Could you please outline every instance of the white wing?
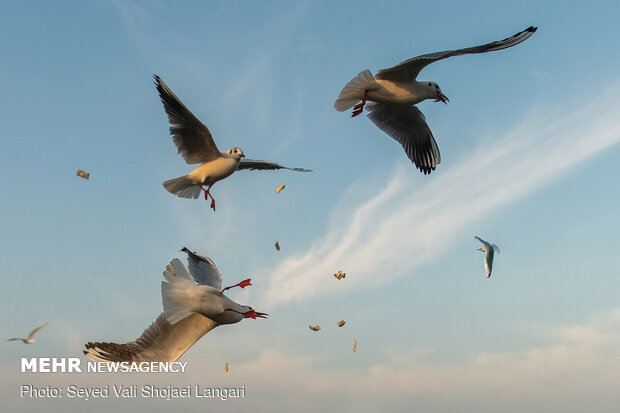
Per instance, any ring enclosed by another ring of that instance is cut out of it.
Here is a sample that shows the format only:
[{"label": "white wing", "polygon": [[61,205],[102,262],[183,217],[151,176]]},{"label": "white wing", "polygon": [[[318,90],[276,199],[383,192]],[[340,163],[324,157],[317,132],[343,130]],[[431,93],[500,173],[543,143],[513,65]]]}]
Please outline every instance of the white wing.
[{"label": "white wing", "polygon": [[209,286],[196,284],[193,277],[179,259],[175,258],[170,262],[173,272],[166,269],[163,273],[165,280],[161,282],[162,300],[166,320],[171,324],[175,324],[189,316],[194,312],[198,312],[205,305],[204,298],[207,293],[211,291],[220,293],[219,291]]},{"label": "white wing", "polygon": [[217,290],[221,290],[222,276],[215,264],[211,259],[201,254],[191,251],[185,247],[180,250],[188,254],[188,267],[191,275],[198,284],[207,285],[217,289]]},{"label": "white wing", "polygon": [[219,324],[197,313],[192,313],[190,316],[171,326],[162,313],[150,327],[146,329],[140,337],[134,341],[124,344],[120,344],[109,342],[90,342],[84,346],[88,349],[84,353],[90,360],[97,361],[129,362],[156,361],[176,361],[195,343],[203,336]]},{"label": "white wing", "polygon": [[485,264],[485,268],[487,276],[487,279],[491,275],[494,256],[494,252],[492,248],[486,251],[484,262]]}]

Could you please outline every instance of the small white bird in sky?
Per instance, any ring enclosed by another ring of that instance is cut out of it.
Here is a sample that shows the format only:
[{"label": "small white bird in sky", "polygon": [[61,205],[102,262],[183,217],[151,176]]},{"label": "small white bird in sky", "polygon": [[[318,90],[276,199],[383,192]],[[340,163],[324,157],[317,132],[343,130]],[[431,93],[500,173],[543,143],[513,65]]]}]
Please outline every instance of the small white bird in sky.
[{"label": "small white bird in sky", "polygon": [[162,281],[162,298],[164,311],[150,327],[135,341],[124,344],[105,342],[88,342],[84,354],[93,361],[137,361],[176,361],[195,343],[208,332],[222,324],[234,324],[246,318],[266,318],[267,314],[254,311],[251,307],[238,304],[223,295],[224,291],[237,286],[243,288],[250,285],[250,279],[246,279],[235,285],[221,289],[222,276],[212,260],[202,255],[185,248],[181,249],[188,254],[189,271],[179,259],[173,259],[170,263],[171,272],[168,268],[163,274],[166,281]]},{"label": "small white bird in sky", "polygon": [[482,246],[478,250],[485,252],[485,256],[484,261],[487,278],[491,276],[493,262],[495,253],[500,253],[499,248],[495,244],[491,244],[488,242],[483,240],[475,235],[475,239],[482,243]]},{"label": "small white bird in sky", "polygon": [[26,344],[31,344],[35,342],[33,338],[33,336],[41,329],[47,325],[47,323],[45,323],[41,325],[32,330],[27,337],[28,338],[11,338],[6,340],[9,341],[17,341],[21,340],[22,341]]},{"label": "small white bird in sky", "polygon": [[[301,172],[311,172],[311,170],[300,168],[289,168],[275,163],[259,160],[245,159],[245,155],[240,148],[234,147],[225,152],[219,151],[208,128],[194,116],[191,112],[175,95],[159,76],[154,75],[156,87],[158,91],[171,125],[170,132],[178,151],[188,164],[201,164],[189,174],[163,182],[165,189],[171,193],[183,198],[198,198],[201,190],[205,192],[205,200],[212,199],[211,207],[215,212],[215,201],[209,190],[216,182],[226,178],[238,170],[265,170],[286,169]],[[209,186],[205,190],[204,185]]]},{"label": "small white bird in sky", "polygon": [[361,114],[366,103],[370,101],[367,108],[370,112],[368,116],[375,125],[402,145],[407,155],[420,171],[427,175],[432,172],[440,162],[440,153],[435,140],[423,114],[415,105],[427,99],[432,99],[446,103],[448,99],[435,82],[415,80],[423,68],[432,63],[453,56],[482,53],[504,49],[514,46],[526,40],[536,31],[537,27],[529,27],[523,31],[503,40],[468,48],[431,53],[412,58],[390,68],[379,70],[375,77],[369,70],[362,71],[344,87],[334,105],[336,110],[342,112],[354,106],[352,118]]}]

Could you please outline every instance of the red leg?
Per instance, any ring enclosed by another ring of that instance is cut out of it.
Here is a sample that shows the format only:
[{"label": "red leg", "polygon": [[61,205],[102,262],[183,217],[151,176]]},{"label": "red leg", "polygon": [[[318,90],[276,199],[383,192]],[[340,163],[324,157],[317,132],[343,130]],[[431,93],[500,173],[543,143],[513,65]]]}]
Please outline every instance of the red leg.
[{"label": "red leg", "polygon": [[354,106],[354,111],[353,109],[352,117],[355,117],[361,114],[366,103],[367,99],[367,93],[368,91],[366,89],[362,102]]},{"label": "red leg", "polygon": [[235,285],[227,287],[223,289],[222,288],[222,292],[235,287],[241,287],[242,289],[246,287],[247,286],[251,286],[251,279],[248,279],[244,280]]},{"label": "red leg", "polygon": [[201,184],[200,188],[204,191],[205,195],[205,200],[208,200],[208,197],[211,197],[212,202],[210,207],[215,211],[215,201],[211,194],[210,195],[210,190],[213,185],[212,183],[211,185],[209,185],[208,189],[205,190],[203,186]]}]

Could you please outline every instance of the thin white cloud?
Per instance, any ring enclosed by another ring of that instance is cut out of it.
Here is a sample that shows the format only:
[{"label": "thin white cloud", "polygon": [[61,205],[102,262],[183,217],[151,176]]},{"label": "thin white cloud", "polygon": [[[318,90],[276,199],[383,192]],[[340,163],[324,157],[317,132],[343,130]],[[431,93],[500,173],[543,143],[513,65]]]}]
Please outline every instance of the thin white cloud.
[{"label": "thin white cloud", "polygon": [[[585,323],[566,327],[537,326],[548,345],[538,345],[520,351],[473,353],[454,363],[435,363],[424,358],[429,353],[441,353],[441,349],[408,348],[401,346],[385,349],[389,359],[382,363],[354,369],[342,369],[336,365],[329,367],[320,364],[316,357],[296,356],[271,348],[264,351],[256,360],[236,366],[236,370],[241,376],[250,378],[246,385],[267,399],[273,395],[273,388],[285,393],[286,402],[309,407],[300,411],[316,411],[341,402],[346,410],[351,410],[353,406],[379,406],[388,411],[412,411],[406,407],[416,406],[416,410],[441,412],[446,411],[508,412],[539,411],[538,406],[545,405],[545,411],[564,412],[590,411],[609,412],[615,411],[618,399],[617,389],[620,384],[620,353],[617,349],[620,342],[620,308],[600,315]],[[583,403],[594,403],[587,410]]]},{"label": "thin white cloud", "polygon": [[[297,300],[304,300],[322,294],[333,294],[352,288],[370,288],[413,273],[416,268],[437,258],[450,244],[457,233],[501,206],[521,198],[569,172],[575,166],[620,141],[620,122],[617,115],[620,110],[620,85],[616,85],[590,104],[552,111],[541,107],[515,128],[488,138],[459,163],[453,166],[442,164],[432,177],[423,177],[409,165],[401,164],[382,187],[365,186],[365,193],[378,195],[363,203],[338,206],[352,212],[332,222],[327,233],[322,239],[316,240],[306,253],[290,257],[270,272],[270,287],[264,298],[271,306]],[[342,287],[336,290],[323,280],[339,268],[353,274]]]}]

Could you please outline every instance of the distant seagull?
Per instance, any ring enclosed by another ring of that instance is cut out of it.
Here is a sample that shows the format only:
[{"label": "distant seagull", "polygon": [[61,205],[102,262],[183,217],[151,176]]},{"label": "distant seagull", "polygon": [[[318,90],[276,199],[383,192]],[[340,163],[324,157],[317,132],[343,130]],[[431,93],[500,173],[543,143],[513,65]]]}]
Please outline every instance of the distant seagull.
[{"label": "distant seagull", "polygon": [[[299,168],[289,168],[275,163],[258,160],[241,159],[246,157],[240,148],[234,147],[225,152],[220,152],[216,145],[208,128],[197,119],[158,76],[154,75],[155,83],[171,125],[170,131],[178,151],[188,164],[201,164],[187,175],[163,182],[165,189],[171,193],[183,198],[198,198],[201,190],[204,191],[206,201],[211,196],[211,208],[215,211],[215,202],[209,191],[216,182],[226,178],[238,170],[265,170],[286,169],[301,172],[311,172],[310,170]],[[208,185],[207,190],[202,185]]]},{"label": "distant seagull", "polygon": [[485,257],[484,261],[487,278],[489,278],[491,274],[494,256],[495,253],[500,253],[499,248],[495,244],[491,244],[487,242],[476,236],[474,238],[484,245],[477,250],[485,252]]},{"label": "distant seagull", "polygon": [[116,362],[127,361],[176,361],[195,343],[203,336],[217,326],[224,324],[234,324],[245,318],[265,318],[267,314],[256,312],[250,307],[237,304],[222,294],[225,290],[238,286],[243,288],[250,285],[250,280],[244,280],[236,285],[221,289],[222,276],[212,260],[202,255],[184,249],[188,254],[189,272],[179,259],[174,259],[169,263],[173,271],[163,271],[166,281],[162,281],[162,298],[164,311],[148,329],[136,340],[125,344],[102,342],[90,342],[84,346],[88,349],[84,353],[92,361],[112,361]]},{"label": "distant seagull", "polygon": [[26,344],[31,344],[35,342],[33,338],[33,336],[41,329],[47,325],[47,323],[45,323],[41,325],[32,330],[29,334],[27,338],[11,338],[6,340],[9,341],[16,341],[20,340],[24,342]]},{"label": "distant seagull", "polygon": [[504,49],[514,46],[526,40],[536,31],[537,27],[529,27],[523,31],[503,40],[468,48],[431,53],[412,58],[390,68],[379,70],[375,77],[369,70],[362,71],[344,87],[334,104],[336,111],[345,111],[354,106],[353,117],[360,115],[367,101],[371,101],[367,109],[371,112],[368,116],[377,127],[400,143],[409,158],[422,173],[428,174],[435,170],[441,159],[436,142],[423,114],[415,105],[427,99],[432,99],[446,103],[448,99],[436,83],[427,81],[416,81],[417,76],[423,68],[432,63],[453,56],[482,53]]}]

